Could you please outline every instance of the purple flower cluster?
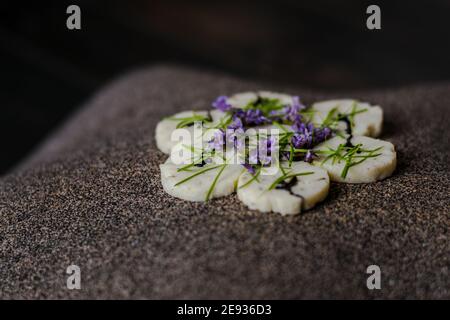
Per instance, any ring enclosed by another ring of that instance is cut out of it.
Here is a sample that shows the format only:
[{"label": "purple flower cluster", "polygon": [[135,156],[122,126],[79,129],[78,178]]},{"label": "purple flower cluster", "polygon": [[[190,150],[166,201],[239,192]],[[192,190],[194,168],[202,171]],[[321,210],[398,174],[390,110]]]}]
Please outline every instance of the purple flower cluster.
[{"label": "purple flower cluster", "polygon": [[245,133],[243,128],[230,128],[226,130],[226,132],[220,129],[216,130],[212,138],[208,143],[208,150],[224,151],[224,146],[236,148],[237,150],[241,150],[245,145]]},{"label": "purple flower cluster", "polygon": [[304,156],[304,161],[309,162],[307,163],[311,163],[313,160],[313,159],[316,155],[310,150],[309,149],[306,153],[305,158]]},{"label": "purple flower cluster", "polygon": [[314,127],[311,123],[307,125],[303,124],[305,123],[300,123],[300,124],[292,126],[295,131],[294,135],[292,136],[291,141],[292,145],[297,149],[308,148],[312,148],[313,138]]},{"label": "purple flower cluster", "polygon": [[238,129],[244,129],[244,126],[242,121],[241,118],[237,117],[234,117],[233,122],[226,128],[235,130]]},{"label": "purple flower cluster", "polygon": [[213,107],[224,112],[228,111],[232,108],[231,104],[228,103],[228,97],[226,96],[219,96],[212,104]]},{"label": "purple flower cluster", "polygon": [[293,127],[294,126],[299,126],[302,122],[302,117],[300,113],[301,110],[305,109],[305,106],[300,102],[300,98],[298,96],[294,96],[292,99],[292,104],[285,107],[283,111],[284,111],[285,117],[286,120],[292,122]]},{"label": "purple flower cluster", "polygon": [[254,175],[256,172],[255,168],[251,165],[246,163],[244,164],[243,165],[243,166],[250,174]]},{"label": "purple flower cluster", "polygon": [[257,109],[250,109],[246,110],[240,109],[236,109],[236,110],[233,116],[234,119],[239,118],[245,126],[249,126],[260,125],[268,123],[270,123],[270,120],[264,116],[261,110]]},{"label": "purple flower cluster", "polygon": [[302,123],[295,128],[296,131],[290,140],[295,149],[308,149],[304,157],[304,161],[308,162],[312,162],[314,157],[316,156],[311,149],[316,145],[326,140],[331,137],[332,133],[331,129],[327,127],[321,128],[314,128],[313,124],[310,123],[306,125]]},{"label": "purple flower cluster", "polygon": [[314,143],[317,144],[323,142],[328,139],[332,136],[332,131],[330,128],[326,127],[322,128],[315,128],[314,131]]},{"label": "purple flower cluster", "polygon": [[290,122],[294,125],[299,125],[302,121],[302,117],[300,113],[302,110],[306,108],[300,101],[300,99],[297,95],[292,98],[292,103],[287,105],[281,110],[274,110],[269,113],[273,121],[281,122],[286,121]]},{"label": "purple flower cluster", "polygon": [[[229,112],[232,116],[232,122],[227,126],[226,131],[222,129],[215,132],[214,137],[209,143],[209,148],[219,150],[223,150],[224,145],[231,145],[238,149],[238,150],[245,146],[245,139],[241,139],[247,127],[273,123],[278,122],[290,125],[294,132],[289,143],[296,149],[303,149],[302,151],[298,150],[295,155],[296,160],[300,156],[305,161],[312,162],[315,156],[316,156],[312,150],[314,146],[328,139],[332,136],[332,131],[329,127],[319,128],[315,128],[312,123],[305,123],[300,112],[306,108],[301,102],[298,96],[292,97],[292,103],[287,105],[283,108],[270,111],[267,115],[260,109],[256,108],[246,109],[232,108],[226,96],[220,96],[212,103],[213,107],[224,112]],[[271,163],[276,154],[276,141],[274,136],[267,139],[260,139],[257,148],[254,148],[249,151],[248,158],[251,164],[244,164],[244,166],[250,173],[255,174],[255,165],[267,165]],[[286,156],[285,151],[282,155]],[[289,159],[289,151],[287,155]]]},{"label": "purple flower cluster", "polygon": [[243,123],[241,119],[237,117],[232,117],[234,118],[232,123],[227,127],[227,142],[235,147],[239,150],[245,146],[244,127]]},{"label": "purple flower cluster", "polygon": [[210,150],[222,150],[225,142],[225,132],[222,130],[219,129],[215,131],[214,134],[213,138],[208,142],[208,146]]},{"label": "purple flower cluster", "polygon": [[331,129],[327,127],[321,128],[315,128],[312,122],[306,125],[303,123],[301,123],[297,126],[293,127],[295,132],[291,139],[292,144],[296,149],[300,149],[304,148],[308,149],[326,140],[331,137],[332,133]]},{"label": "purple flower cluster", "polygon": [[260,139],[257,148],[250,149],[249,155],[249,159],[250,163],[255,164],[260,163],[258,164],[267,165],[272,162],[272,156],[277,154],[276,152],[277,146],[275,137],[272,136],[267,139]]},{"label": "purple flower cluster", "polygon": [[[247,126],[259,125],[271,122],[263,114],[261,110],[257,109],[252,109],[246,110],[235,108],[233,114],[233,120],[240,119],[241,123]],[[226,112],[232,110],[232,105],[228,101],[228,96],[219,96],[212,104],[213,107],[223,112]]]},{"label": "purple flower cluster", "polygon": [[244,146],[245,148],[245,133],[243,129],[242,128],[239,128],[235,129],[227,129],[227,134],[226,132],[227,139],[227,143],[232,146],[238,150],[241,150]]}]

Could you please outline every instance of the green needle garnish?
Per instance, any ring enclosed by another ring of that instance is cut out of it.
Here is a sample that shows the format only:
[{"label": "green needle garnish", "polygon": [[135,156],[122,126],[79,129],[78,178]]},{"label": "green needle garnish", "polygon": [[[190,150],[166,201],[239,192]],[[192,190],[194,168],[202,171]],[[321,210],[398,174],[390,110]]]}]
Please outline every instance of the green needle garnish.
[{"label": "green needle garnish", "polygon": [[226,166],[226,164],[224,164],[216,176],[211,186],[210,187],[206,196],[206,201],[208,201],[209,200],[212,193],[215,187],[220,176],[224,170]]},{"label": "green needle garnish", "polygon": [[330,150],[321,150],[320,153],[327,155],[325,159],[321,162],[322,165],[331,159],[333,165],[337,162],[345,161],[345,165],[341,173],[341,178],[345,179],[347,175],[350,168],[361,163],[367,159],[376,157],[382,154],[381,153],[375,153],[384,147],[379,147],[371,150],[362,148],[362,144],[358,144],[354,146],[350,147],[345,146],[345,144],[340,144],[335,150],[328,148]]},{"label": "green needle garnish", "polygon": [[197,176],[202,174],[208,171],[213,170],[219,167],[223,166],[225,165],[217,165],[217,166],[206,168],[203,169],[182,180],[175,184],[175,186],[181,185],[182,184],[196,177]]},{"label": "green needle garnish", "polygon": [[279,99],[274,99],[268,98],[258,97],[258,99],[247,104],[243,109],[245,110],[254,109],[258,109],[262,111],[264,115],[269,115],[271,111],[275,111],[280,110],[284,108],[284,106]]},{"label": "green needle garnish", "polygon": [[290,173],[284,174],[273,182],[271,186],[270,186],[268,190],[272,190],[273,189],[279,184],[285,180],[299,176],[314,174],[314,172],[304,172],[300,173],[296,173],[292,174]]},{"label": "green needle garnish", "polygon": [[205,116],[196,114],[194,113],[192,116],[188,117],[183,117],[179,118],[175,117],[167,117],[166,119],[175,121],[179,121],[176,127],[177,129],[180,128],[186,127],[195,123],[196,122],[202,122],[209,121],[211,120],[209,116]]},{"label": "green needle garnish", "polygon": [[254,181],[257,180],[255,181],[259,182],[258,180],[258,176],[259,176],[261,171],[261,167],[259,167],[257,171],[255,173],[252,178],[243,185],[238,188],[240,189],[244,188],[249,185]]},{"label": "green needle garnish", "polygon": [[339,105],[336,106],[329,111],[326,117],[322,123],[321,128],[325,127],[336,128],[338,122],[343,120],[347,118],[350,123],[351,129],[353,128],[354,124],[354,119],[355,115],[368,111],[368,109],[361,109],[357,110],[358,105],[357,101],[354,101],[352,105],[351,110],[349,113],[338,113],[338,109]]}]

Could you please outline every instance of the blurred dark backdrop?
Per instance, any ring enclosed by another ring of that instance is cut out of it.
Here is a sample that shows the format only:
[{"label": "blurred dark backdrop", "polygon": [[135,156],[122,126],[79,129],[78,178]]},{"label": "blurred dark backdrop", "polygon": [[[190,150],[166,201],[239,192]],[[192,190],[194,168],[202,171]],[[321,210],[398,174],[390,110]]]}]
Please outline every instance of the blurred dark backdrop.
[{"label": "blurred dark backdrop", "polygon": [[[27,155],[53,129],[100,86],[120,73],[138,66],[168,62],[221,70],[247,78],[273,79],[277,81],[333,90],[365,88],[393,87],[416,83],[446,81],[450,80],[450,18],[450,0],[434,1],[293,1],[174,1],[170,0],[74,1],[56,0],[24,3],[19,1],[2,1],[0,5],[0,103],[1,107],[0,126],[1,141],[0,174],[11,168]],[[82,13],[82,31],[69,31],[66,27],[66,7],[71,4],[80,5]],[[382,30],[370,31],[366,28],[366,9],[369,4],[379,4],[382,14]]]}]

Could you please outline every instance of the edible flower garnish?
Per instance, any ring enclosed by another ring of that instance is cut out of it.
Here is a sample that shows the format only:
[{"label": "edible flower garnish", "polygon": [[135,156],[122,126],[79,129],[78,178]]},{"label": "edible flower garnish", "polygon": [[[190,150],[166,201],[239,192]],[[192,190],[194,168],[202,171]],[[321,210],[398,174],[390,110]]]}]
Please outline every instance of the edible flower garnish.
[{"label": "edible flower garnish", "polygon": [[[188,118],[180,119],[182,127],[196,120],[211,124],[209,128],[216,129],[205,150],[196,153],[210,161],[198,161],[193,165],[184,166],[181,170],[195,170],[191,176],[177,184],[180,184],[205,172],[216,169],[218,172],[208,193],[207,199],[209,199],[220,176],[223,172],[227,164],[214,165],[211,161],[217,155],[223,156],[223,152],[229,148],[240,151],[245,161],[241,165],[254,176],[245,185],[257,180],[263,168],[278,163],[282,160],[287,160],[290,168],[293,161],[303,161],[311,163],[320,154],[327,154],[326,159],[322,162],[331,161],[345,161],[345,166],[341,175],[345,178],[349,169],[353,166],[369,158],[379,156],[378,149],[370,150],[363,150],[360,145],[349,147],[341,144],[336,150],[331,149],[323,151],[314,150],[317,145],[331,138],[336,134],[337,122],[345,118],[352,124],[355,115],[366,110],[357,110],[355,103],[348,114],[338,114],[337,107],[332,109],[322,124],[316,127],[307,115],[313,112],[305,107],[298,96],[294,96],[290,104],[284,104],[278,99],[259,97],[242,108],[233,107],[227,96],[220,96],[212,103],[213,107],[223,112],[224,116],[212,125],[212,121],[203,116],[195,115]],[[279,129],[277,134],[256,132],[257,143],[247,150],[249,145],[246,133],[247,129],[262,125],[271,125]],[[284,180],[292,177],[285,174],[280,179]],[[207,167],[194,169],[193,167],[202,167],[203,165]]]}]

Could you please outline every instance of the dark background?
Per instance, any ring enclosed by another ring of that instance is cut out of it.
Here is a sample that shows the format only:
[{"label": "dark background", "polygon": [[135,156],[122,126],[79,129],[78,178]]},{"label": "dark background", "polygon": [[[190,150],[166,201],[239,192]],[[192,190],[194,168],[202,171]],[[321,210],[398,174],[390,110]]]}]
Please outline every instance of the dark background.
[{"label": "dark background", "polygon": [[[274,79],[278,81],[334,90],[369,88],[387,88],[419,83],[446,81],[450,80],[450,0],[413,2],[409,1],[270,1],[151,1],[147,0],[121,1],[59,1],[28,2],[2,1],[0,5],[0,104],[1,108],[0,125],[1,142],[0,174],[8,171],[35,148],[59,124],[102,85],[123,72],[145,65],[173,63],[220,70],[247,78]],[[82,31],[69,31],[66,27],[66,7],[71,4],[80,5],[82,14]],[[366,27],[366,9],[369,4],[378,4],[381,8],[382,30],[369,31]]]}]

